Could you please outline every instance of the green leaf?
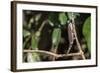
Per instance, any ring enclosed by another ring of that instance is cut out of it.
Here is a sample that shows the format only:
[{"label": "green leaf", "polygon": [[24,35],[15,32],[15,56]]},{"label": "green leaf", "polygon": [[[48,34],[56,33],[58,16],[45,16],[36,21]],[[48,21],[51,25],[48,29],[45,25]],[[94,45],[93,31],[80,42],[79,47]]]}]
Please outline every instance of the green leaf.
[{"label": "green leaf", "polygon": [[60,13],[59,16],[59,20],[62,25],[65,25],[67,21],[68,18],[67,17],[65,13]]},{"label": "green leaf", "polygon": [[32,43],[31,41],[32,45],[32,49],[36,50],[38,46],[38,42],[35,35],[33,35],[32,38]]},{"label": "green leaf", "polygon": [[49,19],[48,22],[51,26],[55,26],[54,25]]},{"label": "green leaf", "polygon": [[41,18],[42,14],[40,13],[41,14],[37,14],[35,18],[35,21],[37,21]]},{"label": "green leaf", "polygon": [[33,15],[30,19],[27,27],[30,29],[32,25],[33,22],[34,24],[34,17]]},{"label": "green leaf", "polygon": [[35,35],[37,38],[37,40],[40,35],[40,31],[37,31],[35,34]]},{"label": "green leaf", "polygon": [[68,14],[69,19],[74,19],[78,16],[80,16],[80,14],[79,13],[71,12],[66,13]]},{"label": "green leaf", "polygon": [[91,17],[88,17],[85,22],[83,26],[83,34],[85,38],[85,39],[87,42],[89,52],[91,52]]},{"label": "green leaf", "polygon": [[61,37],[61,29],[59,28],[55,28],[53,31],[52,36],[52,40],[53,44],[57,45],[58,44],[59,44]]},{"label": "green leaf", "polygon": [[[38,50],[38,42],[36,38],[37,38],[34,34],[32,37],[32,49],[34,50]],[[35,62],[40,61],[40,57],[38,53],[32,53],[32,58],[33,62]]]},{"label": "green leaf", "polygon": [[28,59],[27,57],[28,62],[32,62],[30,63],[35,62],[36,62],[40,61],[40,57],[39,57],[38,53],[28,53]]},{"label": "green leaf", "polygon": [[32,57],[33,61],[38,62],[36,61],[40,61],[40,58],[39,53],[32,53]]},{"label": "green leaf", "polygon": [[28,36],[30,36],[30,32],[26,30],[23,30],[23,34],[24,38]]}]

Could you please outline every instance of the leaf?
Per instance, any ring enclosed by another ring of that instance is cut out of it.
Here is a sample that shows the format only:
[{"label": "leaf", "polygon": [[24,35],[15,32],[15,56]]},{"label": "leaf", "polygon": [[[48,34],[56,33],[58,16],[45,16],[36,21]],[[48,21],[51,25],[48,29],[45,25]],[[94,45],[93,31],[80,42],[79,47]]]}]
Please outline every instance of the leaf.
[{"label": "leaf", "polygon": [[41,61],[40,60],[40,58],[38,54],[36,53],[28,53],[27,56],[28,56],[27,61],[32,63],[33,62]]},{"label": "leaf", "polygon": [[[38,50],[38,42],[36,38],[37,38],[34,34],[32,37],[32,49],[34,50]],[[40,58],[38,53],[32,53],[32,60],[38,62],[36,61],[40,61]]]},{"label": "leaf", "polygon": [[85,38],[85,39],[87,42],[89,52],[91,52],[91,17],[88,17],[84,23],[83,28],[83,34]]},{"label": "leaf", "polygon": [[40,31],[37,31],[35,34],[35,35],[37,38],[37,40],[40,35]]},{"label": "leaf", "polygon": [[36,15],[35,20],[36,22],[41,18],[42,14],[41,13]]},{"label": "leaf", "polygon": [[56,44],[54,45],[59,44],[61,37],[61,29],[60,28],[56,28],[53,30],[52,36],[52,40],[53,44]]},{"label": "leaf", "polygon": [[51,26],[55,26],[54,25],[49,19],[48,22]]},{"label": "leaf", "polygon": [[78,13],[73,12],[69,12],[67,13],[70,20],[73,19],[74,19],[78,16],[80,16],[80,14]]},{"label": "leaf", "polygon": [[40,57],[38,53],[32,53],[32,57],[33,61],[38,62],[36,61],[40,61]]},{"label": "leaf", "polygon": [[34,34],[32,37],[32,43],[31,41],[32,46],[32,50],[33,48],[35,51],[38,46],[38,41],[36,40],[36,36]]},{"label": "leaf", "polygon": [[26,30],[23,30],[23,34],[24,38],[28,36],[30,36],[30,32]]},{"label": "leaf", "polygon": [[34,17],[33,15],[30,19],[27,27],[30,29],[32,25],[33,22],[34,24]]},{"label": "leaf", "polygon": [[27,53],[27,61],[30,62],[34,62],[32,58],[32,53]]},{"label": "leaf", "polygon": [[60,13],[59,16],[59,20],[62,25],[65,25],[67,21],[68,18],[67,17],[65,13]]}]

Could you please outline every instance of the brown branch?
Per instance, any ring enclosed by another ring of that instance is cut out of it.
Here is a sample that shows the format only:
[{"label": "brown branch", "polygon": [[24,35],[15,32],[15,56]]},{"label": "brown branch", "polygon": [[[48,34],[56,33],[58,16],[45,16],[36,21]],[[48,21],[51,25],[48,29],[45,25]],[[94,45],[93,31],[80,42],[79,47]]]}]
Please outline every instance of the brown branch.
[{"label": "brown branch", "polygon": [[58,55],[54,53],[48,51],[40,50],[23,50],[23,52],[27,52],[36,53],[42,53],[46,54],[57,57]]},{"label": "brown branch", "polygon": [[46,23],[49,23],[51,25],[55,25],[49,20],[44,20],[41,25],[38,31],[41,32],[41,31]]},{"label": "brown branch", "polygon": [[[57,49],[59,44],[56,44],[55,48],[53,43],[51,50],[49,51],[56,54],[57,54]],[[56,57],[52,57],[52,56],[48,58],[53,61],[57,58]]]},{"label": "brown branch", "polygon": [[44,26],[48,21],[49,20],[44,20],[41,25],[38,31],[41,32]]},{"label": "brown branch", "polygon": [[76,56],[82,54],[79,52],[80,53],[76,53],[64,54],[57,54],[52,52],[41,50],[23,50],[23,52],[27,52],[34,53],[40,53],[47,54],[53,56],[57,58],[62,57],[72,56]]},{"label": "brown branch", "polygon": [[76,53],[64,54],[59,55],[59,57],[63,57],[70,56],[77,56],[81,54],[79,51],[78,53]]},{"label": "brown branch", "polygon": [[74,19],[72,20],[73,22],[73,28],[76,41],[78,47],[80,52],[83,59],[86,59],[84,53],[85,52],[83,52],[78,39],[77,36],[75,25]]}]

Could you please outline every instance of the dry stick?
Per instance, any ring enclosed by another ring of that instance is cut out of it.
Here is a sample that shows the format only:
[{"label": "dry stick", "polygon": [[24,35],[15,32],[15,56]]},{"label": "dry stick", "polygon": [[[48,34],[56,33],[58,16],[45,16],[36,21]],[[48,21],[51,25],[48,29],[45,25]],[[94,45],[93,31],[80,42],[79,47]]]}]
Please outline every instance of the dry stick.
[{"label": "dry stick", "polygon": [[59,57],[63,57],[70,56],[76,56],[80,55],[80,52],[76,53],[71,53],[66,55],[66,54],[59,55]]},{"label": "dry stick", "polygon": [[[54,49],[54,44],[51,49],[51,52],[55,53],[56,55],[57,53],[58,44]],[[56,59],[55,55],[54,57],[50,57],[50,60],[54,61]]]},{"label": "dry stick", "polygon": [[[57,55],[57,50],[58,46],[57,44],[54,50],[54,54],[55,52]],[[52,60],[54,61],[56,58],[57,57],[53,57]]]},{"label": "dry stick", "polygon": [[48,23],[52,25],[54,24],[49,20],[47,19],[48,20],[44,20],[40,27],[38,31],[41,32],[45,24]]},{"label": "dry stick", "polygon": [[41,32],[44,26],[48,21],[49,20],[44,20],[40,27],[38,31]]},{"label": "dry stick", "polygon": [[42,53],[47,54],[53,56],[58,57],[58,55],[54,53],[48,51],[40,50],[25,50],[22,52],[26,52],[37,53]]},{"label": "dry stick", "polygon": [[80,51],[79,53],[75,53],[65,54],[57,54],[52,52],[41,50],[25,50],[22,52],[34,53],[41,53],[50,55],[56,57],[56,58],[69,56],[74,56],[77,55],[75,56],[80,55]]},{"label": "dry stick", "polygon": [[73,27],[75,36],[76,42],[80,52],[83,59],[86,59],[83,51],[82,50],[82,49],[79,42],[77,36],[75,28],[76,30],[75,25],[74,19],[73,22]]}]

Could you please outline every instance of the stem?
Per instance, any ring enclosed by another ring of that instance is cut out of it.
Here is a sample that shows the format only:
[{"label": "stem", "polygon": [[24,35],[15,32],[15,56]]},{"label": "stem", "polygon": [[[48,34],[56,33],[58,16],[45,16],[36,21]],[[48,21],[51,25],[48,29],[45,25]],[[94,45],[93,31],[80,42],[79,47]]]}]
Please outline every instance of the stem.
[{"label": "stem", "polygon": [[77,55],[75,56],[80,55],[80,52],[76,53],[64,54],[57,54],[52,52],[41,50],[25,50],[22,52],[34,53],[41,53],[45,54],[56,57],[56,58],[63,57],[74,56]]},{"label": "stem", "polygon": [[59,57],[63,57],[70,56],[76,56],[80,55],[80,52],[76,53],[65,54],[59,55]]},{"label": "stem", "polygon": [[[53,44],[52,46],[51,51],[52,52],[56,54],[57,54],[58,43],[55,48]],[[57,58],[54,56],[55,57],[50,57],[49,59],[53,61]]]},{"label": "stem", "polygon": [[46,54],[57,57],[58,55],[54,53],[48,51],[40,50],[26,50],[22,51],[25,52],[38,53],[42,53]]},{"label": "stem", "polygon": [[44,20],[41,25],[38,31],[39,32],[41,32],[44,26],[48,21],[49,20]]},{"label": "stem", "polygon": [[84,53],[85,52],[83,52],[78,39],[77,36],[77,34],[75,28],[76,30],[75,25],[74,18],[72,21],[73,25],[73,28],[75,36],[76,42],[80,52],[83,59],[86,59]]}]

